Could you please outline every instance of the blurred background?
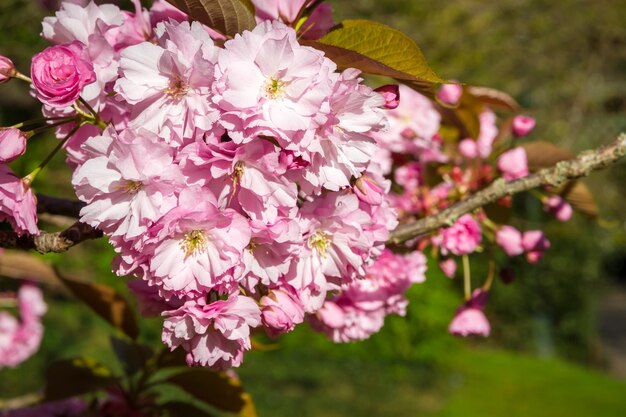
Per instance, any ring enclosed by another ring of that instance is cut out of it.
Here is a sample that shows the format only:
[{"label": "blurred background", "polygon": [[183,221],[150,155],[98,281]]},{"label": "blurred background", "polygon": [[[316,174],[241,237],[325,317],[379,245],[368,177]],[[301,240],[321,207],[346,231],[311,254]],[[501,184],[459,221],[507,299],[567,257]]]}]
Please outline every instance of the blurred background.
[{"label": "blurred background", "polygon": [[[359,344],[336,345],[303,327],[279,340],[276,350],[251,352],[238,373],[256,401],[261,416],[425,416],[626,416],[626,167],[623,163],[588,179],[600,207],[600,219],[591,219],[578,214],[569,223],[550,222],[534,199],[517,198],[516,205],[525,218],[523,228],[544,228],[553,246],[539,265],[514,264],[516,279],[509,285],[497,281],[487,310],[494,332],[488,340],[458,340],[447,334],[447,326],[462,297],[457,285],[443,276],[432,264],[425,283],[411,289],[408,317],[389,316],[382,332]],[[502,89],[517,98],[527,114],[537,118],[537,127],[528,140],[544,140],[578,151],[607,142],[626,129],[626,2],[622,0],[359,0],[349,1],[330,0],[338,18],[366,18],[381,21],[412,35],[435,70],[444,78]],[[40,353],[16,369],[0,369],[0,398],[25,394],[41,388],[46,365],[54,360],[81,354],[115,366],[107,325],[75,300],[51,290],[46,293],[50,309],[44,320],[46,331]],[[27,73],[31,56],[47,45],[39,38],[40,20],[58,6],[54,0],[0,0],[0,54],[10,56],[22,71]],[[110,273],[111,250],[103,239],[73,248],[68,254],[42,257],[76,276],[103,282],[125,291],[124,282]],[[29,98],[24,85],[10,83],[0,87],[0,126],[10,125],[39,112],[35,102]],[[37,185],[39,190],[56,196],[72,197],[68,172],[60,155]],[[53,138],[41,136],[29,143],[28,157],[11,164],[16,173],[27,174],[55,145]],[[146,321],[141,338],[158,346],[160,321]],[[472,265],[479,275],[482,266],[478,258]]]}]

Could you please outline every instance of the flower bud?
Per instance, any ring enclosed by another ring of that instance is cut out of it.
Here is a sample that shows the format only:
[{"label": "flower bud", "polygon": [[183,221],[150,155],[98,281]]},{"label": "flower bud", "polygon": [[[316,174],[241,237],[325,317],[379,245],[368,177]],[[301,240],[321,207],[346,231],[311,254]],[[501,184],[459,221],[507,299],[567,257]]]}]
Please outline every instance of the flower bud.
[{"label": "flower bud", "polygon": [[12,161],[23,154],[26,148],[26,143],[27,137],[25,133],[18,129],[14,128],[0,128],[0,163],[4,164]]},{"label": "flower bud", "polygon": [[374,206],[378,206],[382,204],[383,200],[383,195],[384,191],[374,180],[367,176],[363,175],[356,180],[353,190],[357,197],[362,201],[369,204]]},{"label": "flower bud", "polygon": [[385,100],[385,107],[388,109],[394,109],[398,107],[400,98],[399,85],[395,84],[388,85],[384,85],[374,90],[381,94]]},{"label": "flower bud", "polygon": [[85,47],[81,42],[75,41],[74,42],[50,47],[33,57],[31,68],[31,76],[37,99],[43,103],[59,109],[71,105],[80,95],[83,87],[94,82],[96,79],[93,67],[87,56]]},{"label": "flower bud", "polygon": [[528,175],[528,164],[526,151],[521,146],[507,151],[500,155],[497,162],[498,169],[502,172],[503,176],[506,180],[512,180],[524,177]]},{"label": "flower bud", "polygon": [[544,210],[554,215],[557,220],[564,222],[570,220],[573,214],[573,210],[571,205],[561,197],[556,195],[553,195],[543,200],[544,206]]},{"label": "flower bud", "polygon": [[531,117],[521,115],[517,115],[519,116],[514,117],[512,124],[512,132],[514,136],[519,137],[523,137],[529,134],[534,128],[536,124],[535,119]]},{"label": "flower bud", "polygon": [[5,82],[15,75],[16,70],[12,61],[8,58],[4,56],[0,55],[0,84]]},{"label": "flower bud", "polygon": [[476,289],[473,293],[471,299],[466,302],[457,310],[453,319],[449,326],[448,330],[452,335],[465,337],[473,335],[488,337],[490,333],[490,325],[488,320],[482,311],[487,304],[489,293],[481,289]]},{"label": "flower bud", "polygon": [[478,155],[478,149],[476,141],[470,138],[465,138],[459,142],[458,149],[461,155],[469,159],[475,159]]},{"label": "flower bud", "polygon": [[262,320],[270,336],[276,336],[294,329],[295,325],[301,323],[304,319],[304,310],[302,306],[299,302],[297,296],[293,291],[287,290],[273,290],[270,294],[261,298],[260,302],[262,309]]},{"label": "flower bud", "polygon": [[454,106],[458,103],[463,93],[463,89],[461,85],[457,84],[446,84],[442,86],[437,94],[437,98],[442,102],[446,104]]},{"label": "flower bud", "polygon": [[443,273],[449,278],[453,278],[455,274],[457,267],[457,265],[453,258],[442,259],[439,263],[439,266]]},{"label": "flower bud", "polygon": [[528,262],[532,264],[537,263],[542,257],[544,252],[550,248],[550,242],[545,236],[543,232],[539,230],[534,230],[532,231],[526,231],[523,235],[522,240],[522,244],[527,253],[526,257]]},{"label": "flower bud", "polygon": [[515,228],[511,226],[505,225],[498,230],[496,234],[496,241],[499,246],[510,256],[514,256],[522,254],[524,252],[524,248],[522,244],[522,234]]}]

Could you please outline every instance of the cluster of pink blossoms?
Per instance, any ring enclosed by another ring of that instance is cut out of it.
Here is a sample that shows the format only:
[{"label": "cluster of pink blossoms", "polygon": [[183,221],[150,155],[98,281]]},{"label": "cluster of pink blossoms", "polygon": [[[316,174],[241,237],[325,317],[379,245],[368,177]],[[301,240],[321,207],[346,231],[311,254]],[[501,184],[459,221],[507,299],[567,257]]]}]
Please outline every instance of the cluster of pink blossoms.
[{"label": "cluster of pink blossoms", "polygon": [[[87,204],[81,212],[81,221],[104,231],[119,254],[114,263],[117,274],[140,277],[130,284],[146,313],[164,316],[163,342],[173,349],[181,346],[187,353],[187,363],[222,368],[240,365],[244,351],[251,348],[250,329],[264,327],[271,336],[286,332],[320,309],[330,292],[356,291],[365,276],[376,276],[378,290],[361,288],[381,299],[380,312],[403,312],[402,294],[411,282],[423,280],[424,263],[419,252],[405,262],[415,265],[409,274],[392,253],[373,265],[398,220],[384,196],[390,183],[369,168],[377,147],[372,134],[386,129],[386,111],[389,106],[386,97],[361,83],[358,70],[337,71],[336,65],[319,51],[299,44],[297,32],[287,26],[306,2],[292,5],[257,1],[259,26],[217,46],[214,32],[196,22],[190,24],[181,12],[158,0],[149,11],[138,6],[135,13],[123,12],[113,5],[78,5],[66,3],[54,17],[44,19],[43,36],[56,44],[34,57],[31,71],[35,96],[44,103],[44,114],[59,117],[93,108],[108,126],[103,132],[91,125],[78,126],[67,145],[69,162],[75,169],[72,182],[79,198]],[[309,17],[306,37],[316,37],[332,26],[326,4]],[[396,260],[395,270],[404,270],[405,277],[382,276],[394,272],[389,259]],[[74,128],[70,123],[56,130],[61,138]],[[373,315],[373,305],[363,310]]]},{"label": "cluster of pink blossoms", "polygon": [[19,314],[19,319],[5,310],[0,311],[0,369],[4,367],[15,367],[33,355],[39,348],[43,334],[43,327],[41,319],[47,309],[41,291],[35,286],[31,284],[23,284],[18,291],[17,295],[8,293],[0,294],[0,305],[16,304]]}]

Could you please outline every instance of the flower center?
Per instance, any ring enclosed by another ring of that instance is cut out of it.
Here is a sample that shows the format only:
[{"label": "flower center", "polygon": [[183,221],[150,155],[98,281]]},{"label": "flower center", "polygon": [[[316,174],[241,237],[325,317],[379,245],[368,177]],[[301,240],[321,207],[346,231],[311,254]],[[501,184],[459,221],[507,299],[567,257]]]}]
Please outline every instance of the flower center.
[{"label": "flower center", "polygon": [[331,242],[330,238],[325,232],[317,231],[309,237],[308,244],[309,248],[317,250],[317,251],[322,257],[326,257],[326,252],[328,247]]},{"label": "flower center", "polygon": [[189,91],[189,87],[179,76],[170,80],[169,85],[164,91],[171,99],[175,100],[179,100],[183,98]]},{"label": "flower center", "polygon": [[254,238],[252,239],[251,239],[246,249],[251,253],[255,253],[254,252],[260,245]]},{"label": "flower center", "polygon": [[191,256],[206,249],[207,243],[208,240],[204,231],[202,230],[193,230],[193,231],[186,233],[180,243],[187,257]]},{"label": "flower center", "polygon": [[123,188],[124,191],[129,194],[133,195],[138,193],[143,187],[143,183],[139,181],[127,180]]},{"label": "flower center", "polygon": [[275,77],[270,77],[266,82],[264,87],[265,97],[270,100],[279,100],[284,98],[285,94],[285,88],[287,84],[279,79]]},{"label": "flower center", "polygon": [[232,173],[233,179],[234,184],[238,184],[242,177],[244,173],[245,163],[242,161],[238,161],[235,165],[233,175]]}]

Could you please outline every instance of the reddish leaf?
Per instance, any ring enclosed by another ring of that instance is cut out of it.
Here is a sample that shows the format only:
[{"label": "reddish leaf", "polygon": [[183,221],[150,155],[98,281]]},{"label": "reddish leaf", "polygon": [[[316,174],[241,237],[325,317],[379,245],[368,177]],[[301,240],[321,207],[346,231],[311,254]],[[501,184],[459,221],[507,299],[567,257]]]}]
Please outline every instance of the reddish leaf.
[{"label": "reddish leaf", "polygon": [[107,368],[91,360],[80,358],[57,361],[49,367],[46,372],[46,376],[45,399],[49,401],[68,398],[103,389],[112,384],[115,380]]},{"label": "reddish leaf", "polygon": [[528,160],[528,166],[530,171],[536,171],[546,167],[550,167],[561,161],[573,158],[573,155],[567,150],[559,147],[549,142],[539,141],[532,142],[521,145],[526,151]]},{"label": "reddish leaf", "polygon": [[573,181],[564,187],[560,194],[564,199],[570,203],[572,207],[582,213],[592,217],[597,217],[599,214],[599,209],[592,192],[587,185],[580,181]]},{"label": "reddish leaf", "polygon": [[232,37],[236,34],[253,29],[256,25],[254,6],[250,0],[167,0],[167,1],[187,14],[194,20],[204,24],[226,36]]},{"label": "reddish leaf", "polygon": [[515,112],[519,111],[520,106],[515,99],[506,93],[496,89],[486,87],[470,86],[465,90],[470,94],[476,98],[482,103],[491,107],[505,110]]}]

